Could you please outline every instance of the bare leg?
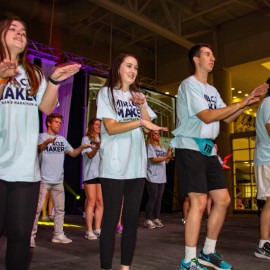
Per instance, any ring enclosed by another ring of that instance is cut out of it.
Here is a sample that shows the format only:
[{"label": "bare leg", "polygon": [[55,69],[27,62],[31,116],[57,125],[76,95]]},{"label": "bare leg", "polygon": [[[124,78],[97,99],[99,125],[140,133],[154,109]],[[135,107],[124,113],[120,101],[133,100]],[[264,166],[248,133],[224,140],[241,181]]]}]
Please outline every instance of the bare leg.
[{"label": "bare leg", "polygon": [[263,208],[261,213],[260,220],[260,239],[263,240],[269,240],[270,234],[270,198],[268,197],[267,197]]},{"label": "bare leg", "polygon": [[230,203],[230,196],[227,189],[220,189],[218,190],[214,190],[209,192],[213,200],[213,206],[211,210],[207,225],[207,238],[215,240],[217,240],[219,234],[223,225],[227,211],[228,207]]}]

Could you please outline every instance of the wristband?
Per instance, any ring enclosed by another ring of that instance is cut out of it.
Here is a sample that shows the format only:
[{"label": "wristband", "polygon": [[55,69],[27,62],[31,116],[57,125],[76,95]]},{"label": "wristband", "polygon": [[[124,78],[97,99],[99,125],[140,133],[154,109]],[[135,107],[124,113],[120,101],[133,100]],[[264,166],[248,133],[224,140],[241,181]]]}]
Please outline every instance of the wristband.
[{"label": "wristband", "polygon": [[3,79],[0,78],[0,84],[7,84],[10,79],[10,77]]},{"label": "wristband", "polygon": [[49,82],[50,82],[55,85],[59,85],[61,82],[62,81],[57,81],[55,80],[50,77],[48,78]]}]

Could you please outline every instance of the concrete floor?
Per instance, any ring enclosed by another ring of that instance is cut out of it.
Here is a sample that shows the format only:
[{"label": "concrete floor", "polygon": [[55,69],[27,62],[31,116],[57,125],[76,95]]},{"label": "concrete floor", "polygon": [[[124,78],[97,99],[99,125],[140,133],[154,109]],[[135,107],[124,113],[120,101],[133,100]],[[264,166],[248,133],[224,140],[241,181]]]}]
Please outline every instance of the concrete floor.
[{"label": "concrete floor", "polygon": [[[32,249],[32,256],[29,270],[43,270],[47,269],[68,270],[86,269],[91,270],[99,270],[99,244],[97,240],[93,241],[84,239],[85,227],[85,221],[81,216],[71,215],[67,215],[64,223],[77,226],[65,227],[65,234],[74,241],[69,244],[56,244],[51,242],[53,228],[50,226],[40,225],[36,241],[37,248]],[[165,224],[165,228],[161,229],[148,230],[143,227],[144,215],[141,213],[136,250],[131,270],[179,270],[179,263],[184,253],[184,242],[183,237],[184,227],[181,223],[181,214],[177,213],[169,214],[162,214],[161,218]],[[254,256],[254,251],[258,242],[258,236],[259,220],[257,216],[228,216],[219,239],[217,247],[218,251],[222,254],[226,260],[234,266],[234,270],[270,270],[270,260],[263,259],[259,259]],[[121,234],[116,234],[115,256],[114,257],[113,269],[118,270],[120,262],[120,254],[119,249]],[[0,240],[0,269],[4,269],[4,255],[6,239],[3,236]],[[206,221],[204,219],[202,227],[199,243],[200,250],[204,242],[206,227]]]}]

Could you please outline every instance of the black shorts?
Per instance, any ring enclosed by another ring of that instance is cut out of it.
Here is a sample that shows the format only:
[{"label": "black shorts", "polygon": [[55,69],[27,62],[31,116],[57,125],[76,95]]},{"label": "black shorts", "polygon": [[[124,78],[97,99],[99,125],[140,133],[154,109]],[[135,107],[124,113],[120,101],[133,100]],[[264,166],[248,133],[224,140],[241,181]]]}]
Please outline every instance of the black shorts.
[{"label": "black shorts", "polygon": [[87,180],[82,183],[86,184],[100,184],[100,178],[95,178],[93,179]]},{"label": "black shorts", "polygon": [[176,149],[176,164],[178,172],[179,181],[181,197],[186,197],[190,192],[201,193],[207,194],[210,191],[214,190],[227,188],[225,177],[220,163],[217,156],[208,156],[204,155],[198,151],[186,149]]}]

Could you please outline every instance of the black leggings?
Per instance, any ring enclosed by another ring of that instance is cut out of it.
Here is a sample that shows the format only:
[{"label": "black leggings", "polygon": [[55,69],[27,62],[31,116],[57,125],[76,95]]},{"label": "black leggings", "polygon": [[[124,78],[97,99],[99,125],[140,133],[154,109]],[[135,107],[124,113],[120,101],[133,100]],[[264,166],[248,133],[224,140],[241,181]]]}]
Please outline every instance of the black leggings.
[{"label": "black leggings", "polygon": [[39,192],[39,186],[40,182],[29,183],[25,182],[7,182],[0,179],[0,234],[2,235],[4,227],[6,229],[7,241],[5,264],[7,270],[23,270],[27,269],[30,252],[30,238],[36,212]]},{"label": "black leggings", "polygon": [[164,191],[165,187],[165,183],[160,183],[162,184],[156,183],[152,183],[148,181],[146,181],[146,186],[149,198],[149,199],[147,203],[145,212],[146,218],[147,219],[153,219],[151,218],[157,219],[159,218],[161,209],[161,204],[162,198]]},{"label": "black leggings", "polygon": [[145,179],[140,179],[118,180],[105,178],[101,180],[103,200],[104,202],[104,209],[101,235],[100,240],[100,253],[101,269],[111,269],[113,256],[115,235],[115,231],[119,220],[122,201],[123,196],[124,198],[124,203],[122,215],[123,217],[123,230],[121,238],[121,265],[125,265],[130,266],[132,262],[136,241],[137,229],[140,205],[144,188]]}]

